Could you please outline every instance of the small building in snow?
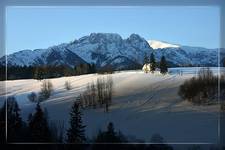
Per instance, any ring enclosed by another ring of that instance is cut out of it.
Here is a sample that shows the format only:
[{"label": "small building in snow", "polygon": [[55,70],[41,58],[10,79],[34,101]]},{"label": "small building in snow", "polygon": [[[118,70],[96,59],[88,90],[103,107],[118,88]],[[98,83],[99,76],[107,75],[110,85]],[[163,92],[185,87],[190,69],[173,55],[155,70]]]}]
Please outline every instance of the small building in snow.
[{"label": "small building in snow", "polygon": [[150,64],[144,64],[142,68],[142,69],[145,73],[149,73],[151,69],[150,70],[151,66]]},{"label": "small building in snow", "polygon": [[[151,70],[151,64],[149,62],[148,64],[144,64],[142,68],[142,69],[145,73],[149,73]],[[155,71],[153,72],[157,72],[160,73],[160,69],[159,68],[155,68]]]}]

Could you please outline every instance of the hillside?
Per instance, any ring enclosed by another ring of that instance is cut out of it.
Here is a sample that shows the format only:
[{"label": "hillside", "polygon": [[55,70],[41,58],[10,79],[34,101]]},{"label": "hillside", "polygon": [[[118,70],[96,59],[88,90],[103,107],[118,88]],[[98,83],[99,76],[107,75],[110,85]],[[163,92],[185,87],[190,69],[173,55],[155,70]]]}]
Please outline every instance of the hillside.
[{"label": "hillside", "polygon": [[[103,109],[87,109],[83,110],[84,116],[84,122],[87,126],[86,133],[90,138],[98,133],[99,129],[105,128],[108,122],[112,121],[115,125],[115,129],[120,129],[124,134],[128,135],[131,140],[136,138],[149,141],[151,136],[155,133],[158,133],[164,137],[167,142],[200,142],[213,143],[217,142],[218,135],[217,134],[219,105],[203,106],[194,106],[186,101],[182,100],[177,94],[178,88],[183,82],[196,74],[196,68],[183,68],[183,76],[177,75],[177,68],[172,68],[169,75],[163,76],[157,73],[153,75],[144,73],[141,71],[132,71],[118,72],[112,75],[114,85],[113,96],[113,103],[109,109],[109,113],[105,113]],[[97,80],[97,78],[108,75],[89,74],[91,75],[86,75],[49,79],[53,82],[54,91],[52,97],[41,104],[48,110],[49,118],[52,120],[64,120],[67,126],[71,105],[75,99],[81,92],[85,90],[87,84]],[[41,83],[40,81],[31,79],[27,80],[19,80],[0,82],[1,86],[6,83],[8,96],[12,95],[16,96],[18,103],[22,110],[22,115],[24,120],[27,120],[28,114],[34,110],[35,104],[28,101],[27,94],[34,92],[39,92]],[[64,86],[65,81],[70,81],[72,85],[72,90],[67,91]],[[0,102],[2,102],[5,93],[1,93]],[[217,72],[216,67],[213,72]]]}]

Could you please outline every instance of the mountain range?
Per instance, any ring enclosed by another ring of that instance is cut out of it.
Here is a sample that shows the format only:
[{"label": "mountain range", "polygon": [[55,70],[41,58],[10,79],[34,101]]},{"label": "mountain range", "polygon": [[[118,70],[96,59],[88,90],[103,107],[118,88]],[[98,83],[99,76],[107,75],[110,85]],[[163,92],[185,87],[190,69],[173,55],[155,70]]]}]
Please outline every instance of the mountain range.
[{"label": "mountain range", "polygon": [[73,67],[81,63],[93,63],[100,68],[109,65],[113,66],[116,69],[126,69],[131,66],[139,64],[143,64],[145,54],[149,56],[153,52],[158,62],[160,60],[161,56],[165,56],[168,63],[172,66],[218,66],[218,61],[224,59],[225,53],[221,51],[220,60],[218,56],[219,48],[215,49],[210,49],[199,47],[184,46],[180,45],[172,44],[165,42],[153,40],[147,40],[137,34],[131,34],[128,38],[124,39],[118,34],[114,33],[92,33],[89,35],[75,40],[69,43],[65,43],[47,48],[48,49],[22,50],[14,53],[0,58],[0,65],[6,65],[6,59],[8,66],[24,66],[59,65],[64,65],[68,66]]}]

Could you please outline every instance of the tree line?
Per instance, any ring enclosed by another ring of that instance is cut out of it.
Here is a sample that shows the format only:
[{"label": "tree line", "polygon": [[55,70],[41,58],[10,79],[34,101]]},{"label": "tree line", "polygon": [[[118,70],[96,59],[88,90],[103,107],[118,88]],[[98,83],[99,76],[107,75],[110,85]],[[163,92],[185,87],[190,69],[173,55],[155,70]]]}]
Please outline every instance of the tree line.
[{"label": "tree line", "polygon": [[0,66],[0,80],[6,80],[25,79],[37,79],[41,80],[43,79],[59,77],[66,76],[82,75],[83,74],[95,73],[97,72],[95,64],[80,64],[73,67],[66,66],[60,65],[62,66],[52,66],[48,65],[40,66],[7,66],[7,68],[4,66]]},{"label": "tree line", "polygon": [[[217,102],[218,99],[225,100],[225,76],[223,75],[219,76],[213,75],[213,72],[208,68],[201,68],[198,73],[198,76],[196,77],[192,77],[192,78],[185,81],[180,87],[178,93],[181,97],[182,98],[187,100],[195,104],[199,105],[217,103],[218,101]],[[218,92],[218,87],[220,87],[220,94]]]}]

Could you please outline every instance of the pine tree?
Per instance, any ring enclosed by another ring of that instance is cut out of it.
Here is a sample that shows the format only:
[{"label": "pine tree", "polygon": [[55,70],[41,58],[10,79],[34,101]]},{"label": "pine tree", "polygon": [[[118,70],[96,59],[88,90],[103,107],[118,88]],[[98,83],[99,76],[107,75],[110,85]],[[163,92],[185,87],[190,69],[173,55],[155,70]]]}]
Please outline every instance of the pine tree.
[{"label": "pine tree", "polygon": [[146,52],[144,55],[144,64],[148,64],[149,62],[149,60]]},{"label": "pine tree", "polygon": [[99,132],[95,140],[95,142],[100,143],[116,143],[125,142],[126,140],[123,141],[123,139],[125,139],[124,135],[123,137],[121,132],[119,133],[115,132],[113,123],[111,122],[110,122],[107,127],[107,130],[105,132],[99,131]]},{"label": "pine tree", "polygon": [[[11,141],[17,141],[19,140],[20,132],[22,128],[22,123],[23,125],[22,119],[20,115],[20,109],[18,103],[16,101],[15,97],[8,97],[7,100],[7,129],[8,133],[7,131],[8,140]],[[6,104],[4,104],[3,109],[5,109]]]},{"label": "pine tree", "polygon": [[115,142],[115,140],[117,140],[116,136],[116,132],[114,130],[114,126],[112,122],[110,122],[107,127],[107,132],[106,133],[107,137],[110,142]]},{"label": "pine tree", "polygon": [[41,107],[38,101],[36,108],[36,112],[32,115],[29,115],[28,122],[29,120],[29,130],[31,134],[32,141],[35,142],[50,142],[51,140],[51,135],[48,123],[46,116]]},{"label": "pine tree", "polygon": [[93,62],[91,65],[91,73],[96,73],[96,66]]},{"label": "pine tree", "polygon": [[70,143],[84,143],[86,139],[85,136],[85,127],[82,122],[82,114],[80,108],[80,103],[76,101],[75,101],[72,107],[70,114],[70,127],[67,131],[67,142]]},{"label": "pine tree", "polygon": [[154,55],[155,54],[151,53],[150,60],[150,71],[153,73],[154,72],[156,68],[156,64]]},{"label": "pine tree", "polygon": [[166,56],[162,56],[160,62],[160,73],[165,74],[168,72],[168,68],[167,63],[165,57]]}]

